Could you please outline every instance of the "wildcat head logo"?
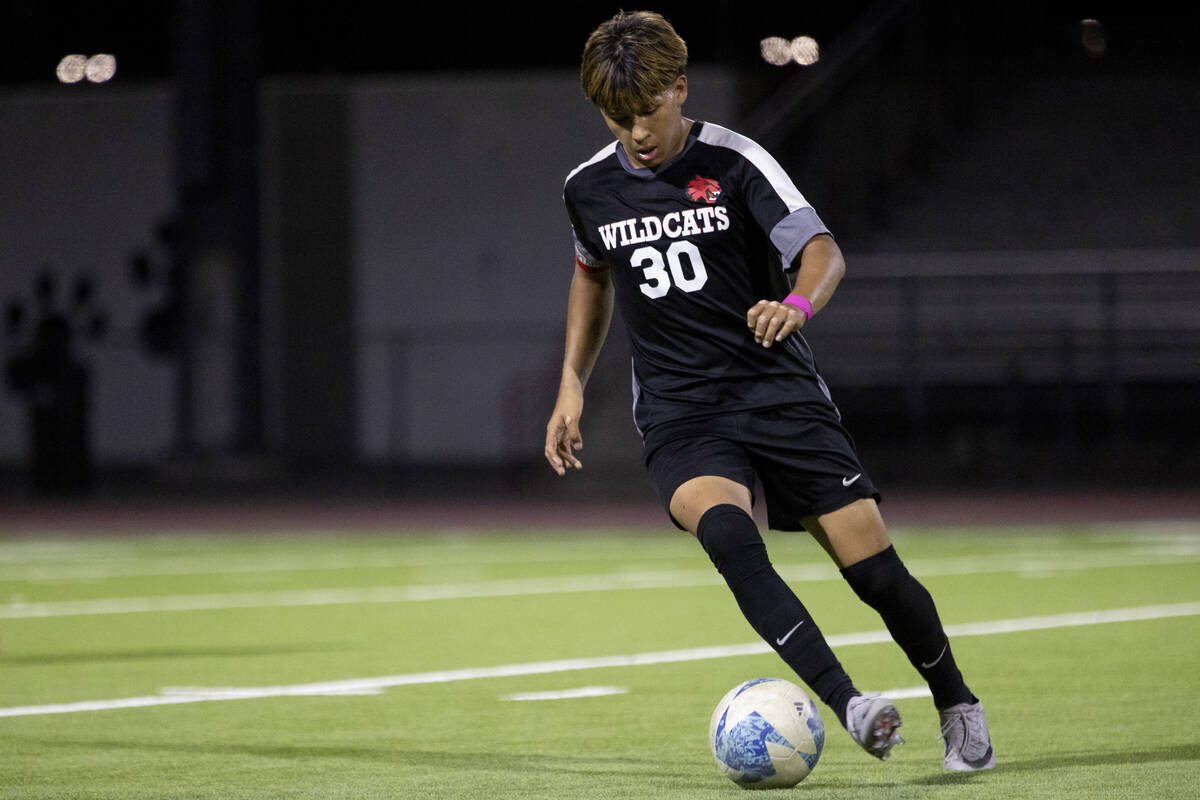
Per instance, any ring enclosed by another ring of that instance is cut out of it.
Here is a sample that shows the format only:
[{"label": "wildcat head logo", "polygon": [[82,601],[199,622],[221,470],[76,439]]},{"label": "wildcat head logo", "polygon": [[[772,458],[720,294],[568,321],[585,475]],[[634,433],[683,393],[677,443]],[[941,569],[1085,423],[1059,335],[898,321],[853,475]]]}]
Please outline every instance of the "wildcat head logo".
[{"label": "wildcat head logo", "polygon": [[716,180],[702,177],[697,175],[687,184],[687,194],[690,199],[698,202],[702,201],[711,204],[715,203],[722,190],[719,184]]}]

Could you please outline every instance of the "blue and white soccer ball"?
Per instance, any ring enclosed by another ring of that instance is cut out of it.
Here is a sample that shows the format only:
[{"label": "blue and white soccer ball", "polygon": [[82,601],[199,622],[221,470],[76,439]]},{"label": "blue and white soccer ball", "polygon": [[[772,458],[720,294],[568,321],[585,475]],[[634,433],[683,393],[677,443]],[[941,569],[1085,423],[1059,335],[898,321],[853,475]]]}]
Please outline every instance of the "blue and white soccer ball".
[{"label": "blue and white soccer ball", "polygon": [[718,765],[729,778],[744,788],[782,788],[794,786],[804,779],[816,765],[823,747],[825,730],[818,710],[803,688],[784,680],[773,678],[758,678],[740,684],[729,691],[717,705],[710,722],[710,746]]}]

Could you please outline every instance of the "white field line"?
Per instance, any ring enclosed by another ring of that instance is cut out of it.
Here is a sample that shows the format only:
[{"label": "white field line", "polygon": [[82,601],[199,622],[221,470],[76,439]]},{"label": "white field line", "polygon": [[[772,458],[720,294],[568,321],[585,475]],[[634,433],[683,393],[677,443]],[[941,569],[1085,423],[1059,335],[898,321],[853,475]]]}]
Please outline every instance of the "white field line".
[{"label": "white field line", "polygon": [[241,609],[250,608],[392,603],[539,595],[573,592],[594,592],[633,589],[674,588],[713,584],[720,580],[713,571],[693,572],[644,572],[485,581],[465,584],[433,584],[389,587],[184,595],[172,595],[73,601],[27,602],[19,601],[0,606],[0,619],[55,617],[82,615]]},{"label": "white field line", "polygon": [[[573,546],[557,541],[547,548],[479,552],[477,548],[451,542],[399,553],[373,552],[360,554],[308,555],[278,552],[259,553],[234,560],[195,554],[142,555],[87,542],[15,545],[0,544],[0,581],[51,582],[94,581],[123,578],[335,571],[371,568],[410,568],[573,561],[624,560],[627,554],[618,541],[607,547]],[[1129,549],[1120,551],[1140,558],[1200,556],[1200,535],[1194,534],[1195,526],[1186,526],[1181,533],[1171,534],[1169,530],[1145,525],[1130,528],[1120,527],[1102,540],[1130,545]],[[687,550],[668,543],[648,551],[639,545],[640,558],[647,561],[684,558]],[[1054,553],[1044,552],[1036,557],[1071,559],[1071,552]],[[1118,553],[1100,553],[1099,557],[1113,557]]]},{"label": "white field line", "polygon": [[879,693],[892,700],[909,699],[931,697],[932,695],[930,688],[926,685],[916,687],[898,688],[884,690]]},{"label": "white field line", "polygon": [[572,689],[508,694],[500,697],[501,701],[537,701],[585,698],[616,695],[628,693],[628,687],[612,686],[587,686]]},{"label": "white field line", "polygon": [[[273,553],[234,560],[213,558],[208,556],[174,556],[156,559],[131,557],[128,562],[88,561],[86,555],[69,560],[66,554],[58,562],[46,563],[14,561],[6,563],[0,558],[0,581],[21,581],[46,583],[134,578],[299,572],[322,572],[367,569],[418,569],[432,567],[549,563],[582,560],[590,562],[627,560],[627,552],[617,549],[598,549],[566,548],[556,545],[551,549],[539,551],[529,550],[479,553],[477,547],[470,553],[461,547],[447,546],[443,550],[401,554],[375,553],[352,556],[337,555],[301,556]],[[668,548],[657,551],[639,551],[639,558],[649,561],[680,558],[680,551]]]},{"label": "white field line", "polygon": [[[764,642],[744,644],[526,663],[301,684],[253,687],[178,687],[165,689],[158,695],[56,704],[0,708],[0,717],[45,715],[213,701],[298,696],[377,694],[388,688],[483,679],[538,675],[597,669],[643,666],[766,654],[773,652]],[[1128,608],[947,625],[946,630],[951,637],[977,636],[1200,615],[1200,602]],[[833,648],[889,642],[891,636],[883,630],[828,636],[827,640]]]},{"label": "white field line", "polygon": [[[600,574],[499,580],[459,583],[265,592],[215,593],[114,598],[67,601],[32,601],[16,600],[0,605],[0,620],[136,613],[233,610],[237,609],[398,603],[542,595],[563,593],[698,587],[722,584],[714,569],[678,571],[634,571]],[[1092,554],[1053,554],[1038,558],[1023,556],[971,557],[909,561],[909,569],[921,578],[1012,572],[1031,578],[1084,570],[1182,564],[1200,562],[1200,554],[1123,552]],[[808,582],[842,580],[838,572],[830,563],[778,567],[781,575],[791,582]]]}]

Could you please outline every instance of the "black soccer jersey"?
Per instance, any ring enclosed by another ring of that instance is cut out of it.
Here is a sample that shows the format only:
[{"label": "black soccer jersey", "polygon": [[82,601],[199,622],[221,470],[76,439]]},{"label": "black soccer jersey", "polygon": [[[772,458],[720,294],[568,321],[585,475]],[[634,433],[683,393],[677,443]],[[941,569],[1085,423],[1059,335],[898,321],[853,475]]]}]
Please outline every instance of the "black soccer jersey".
[{"label": "black soccer jersey", "polygon": [[806,342],[798,332],[768,349],[756,343],[746,323],[746,311],[760,299],[781,299],[787,290],[784,271],[811,238],[828,230],[779,164],[752,140],[719,126],[696,122],[680,155],[655,169],[634,168],[616,141],[569,173],[563,195],[573,230],[578,265],[585,270],[611,270],[619,312],[628,330],[633,359],[635,425],[643,434],[655,425],[691,417],[804,402],[831,404]]}]

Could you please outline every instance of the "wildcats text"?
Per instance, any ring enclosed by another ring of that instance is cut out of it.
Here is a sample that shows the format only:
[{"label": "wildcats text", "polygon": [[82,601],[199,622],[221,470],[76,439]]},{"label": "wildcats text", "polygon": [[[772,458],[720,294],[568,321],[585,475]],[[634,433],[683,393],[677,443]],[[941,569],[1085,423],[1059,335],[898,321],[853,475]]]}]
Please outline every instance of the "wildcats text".
[{"label": "wildcats text", "polygon": [[664,237],[672,239],[727,230],[730,224],[726,206],[716,205],[673,212],[660,216],[649,216],[618,221],[599,226],[598,230],[605,247],[611,249],[656,241]]}]

